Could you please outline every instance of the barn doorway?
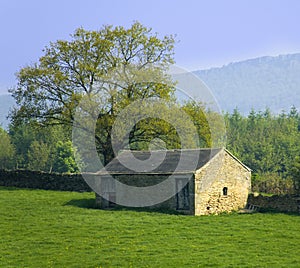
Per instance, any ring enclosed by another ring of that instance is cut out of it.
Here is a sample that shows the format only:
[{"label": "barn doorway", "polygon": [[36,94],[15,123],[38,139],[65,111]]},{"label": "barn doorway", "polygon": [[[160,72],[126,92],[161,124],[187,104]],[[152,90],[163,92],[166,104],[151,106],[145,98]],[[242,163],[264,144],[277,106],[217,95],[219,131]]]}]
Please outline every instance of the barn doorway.
[{"label": "barn doorway", "polygon": [[188,179],[184,178],[180,179],[176,179],[176,209],[179,210],[188,210],[190,209],[189,194],[189,184]]}]

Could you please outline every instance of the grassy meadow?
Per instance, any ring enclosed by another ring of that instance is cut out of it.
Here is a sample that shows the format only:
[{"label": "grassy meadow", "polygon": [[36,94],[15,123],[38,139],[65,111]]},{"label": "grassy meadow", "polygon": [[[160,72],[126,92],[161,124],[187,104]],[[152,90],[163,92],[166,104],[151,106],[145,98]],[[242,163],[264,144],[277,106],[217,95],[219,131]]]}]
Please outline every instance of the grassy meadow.
[{"label": "grassy meadow", "polygon": [[92,193],[59,192],[53,191],[18,189],[1,187],[0,195],[0,267],[300,267],[300,216],[294,215],[270,213],[240,214],[227,214],[216,216],[203,216],[199,217],[179,215],[162,212],[123,209],[115,210],[105,210],[93,209],[94,197]]}]

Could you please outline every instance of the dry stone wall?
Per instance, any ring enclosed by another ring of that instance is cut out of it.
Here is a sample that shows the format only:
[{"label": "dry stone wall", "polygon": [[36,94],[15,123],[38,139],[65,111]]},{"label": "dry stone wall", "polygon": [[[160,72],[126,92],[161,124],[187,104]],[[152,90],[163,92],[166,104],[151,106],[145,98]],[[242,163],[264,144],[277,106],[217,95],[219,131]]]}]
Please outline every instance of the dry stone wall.
[{"label": "dry stone wall", "polygon": [[195,215],[201,215],[216,214],[237,210],[246,206],[248,196],[251,186],[251,172],[231,155],[227,151],[222,151],[207,164],[198,171],[196,172],[195,179]]},{"label": "dry stone wall", "polygon": [[[144,194],[142,190],[140,192],[142,196],[133,196],[128,197],[126,196],[127,192],[120,186],[107,187],[104,182],[106,178],[103,176],[98,176],[99,185],[98,186],[102,196],[96,195],[96,203],[97,207],[102,208],[106,208],[115,206],[107,200],[113,196],[117,204],[122,204],[124,200],[129,199],[133,201],[133,206],[139,206],[139,202],[140,198],[147,199],[148,202],[154,204],[149,208],[157,208],[178,210],[177,204],[178,200],[176,198],[176,180],[183,178],[189,181],[188,187],[189,197],[189,208],[183,211],[184,213],[189,214],[194,214],[194,201],[193,174],[184,174],[176,176],[168,177],[172,174],[132,174],[128,175],[122,174],[112,176],[117,180],[123,184],[132,186],[137,187],[147,187],[155,185],[159,186],[160,191],[153,191],[154,195],[163,196],[171,196],[162,202],[157,204],[156,201],[157,200],[155,196],[148,196]],[[136,202],[132,199],[136,197]],[[164,184],[165,181],[169,182],[166,184]],[[114,195],[113,190],[115,193]]]},{"label": "dry stone wall", "polygon": [[13,187],[26,188],[39,189],[52,190],[67,191],[88,192],[92,191],[80,174],[68,174],[48,173],[36,171],[20,170],[10,171],[4,170],[0,170],[0,186]]},{"label": "dry stone wall", "polygon": [[265,196],[261,195],[255,196],[254,194],[250,194],[248,198],[248,206],[256,206],[259,212],[260,211],[269,210],[273,211],[284,212],[296,213],[300,213],[300,195],[281,195]]}]

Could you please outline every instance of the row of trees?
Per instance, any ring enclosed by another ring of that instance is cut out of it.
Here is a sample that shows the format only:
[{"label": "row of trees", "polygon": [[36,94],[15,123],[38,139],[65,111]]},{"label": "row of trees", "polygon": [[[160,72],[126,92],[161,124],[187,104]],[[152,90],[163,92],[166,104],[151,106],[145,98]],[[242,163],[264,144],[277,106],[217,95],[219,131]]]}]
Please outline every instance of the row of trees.
[{"label": "row of trees", "polygon": [[74,155],[76,152],[73,147],[71,142],[66,134],[67,132],[61,127],[49,128],[37,128],[35,124],[32,123],[15,126],[11,125],[8,133],[0,127],[0,168],[5,169],[23,169],[36,170],[48,172],[69,172],[73,173],[79,170],[75,161]]},{"label": "row of trees", "polygon": [[[300,114],[293,107],[290,112],[274,115],[268,110],[261,112],[252,111],[248,116],[243,116],[236,110],[231,114],[227,113],[224,117],[227,129],[227,148],[253,170],[252,184],[254,190],[262,192],[277,193],[293,192],[294,189],[299,190],[300,176]],[[2,169],[12,169],[19,168],[55,172],[79,172],[74,156],[76,152],[70,140],[70,130],[61,126],[37,127],[36,123],[32,123],[15,126],[11,124],[9,133],[0,128],[0,161]],[[196,108],[191,109],[191,103],[183,107],[190,107],[189,115],[194,116],[193,123],[198,126],[198,132],[200,139],[199,147],[211,147],[211,139],[204,113],[196,113]],[[178,135],[170,133],[162,138],[169,140],[168,148],[180,148],[179,145],[170,141],[178,141]],[[148,141],[139,144],[133,143],[133,149],[148,149],[149,145]],[[160,126],[156,123],[148,126],[146,130],[150,131],[157,127],[165,128],[163,120]],[[145,139],[153,138],[152,134],[147,133]],[[154,149],[159,149],[160,144],[154,144]],[[154,133],[155,138],[161,137]]]},{"label": "row of trees", "polygon": [[[0,128],[0,168],[5,169],[22,169],[37,170],[49,172],[64,172],[73,173],[83,169],[87,164],[82,161],[78,161],[80,155],[72,143],[72,130],[69,126],[61,125],[41,125],[39,121],[31,120],[25,123],[11,123],[8,132]],[[174,103],[172,107],[178,109],[175,113],[163,105],[159,105],[162,109],[167,108],[163,111],[165,117],[172,120],[175,125],[163,119],[151,117],[141,120],[134,124],[130,134],[130,142],[125,149],[139,150],[158,149],[162,149],[166,148],[171,149],[188,148],[211,147],[212,143],[212,138],[206,116],[214,116],[219,119],[222,118],[211,111],[204,112],[205,107],[200,103],[190,101],[183,104]],[[193,127],[198,135],[197,138],[190,134],[190,127]],[[99,150],[98,155],[102,162],[106,161]],[[143,132],[136,138],[132,133],[136,131]],[[183,132],[183,142],[177,131]],[[122,122],[121,128],[119,131],[123,132],[123,128],[126,122]],[[161,110],[157,111],[153,110],[154,114],[161,113]],[[147,110],[146,112],[147,116],[152,111]],[[181,112],[185,115],[182,119],[180,116]],[[185,123],[187,116],[190,121]],[[123,145],[120,150],[125,148]],[[109,153],[113,155],[114,151]],[[121,138],[124,136],[119,134]]]},{"label": "row of trees", "polygon": [[262,112],[256,112],[252,110],[247,117],[243,116],[236,110],[231,114],[226,114],[225,119],[227,127],[227,147],[240,159],[253,170],[253,183],[255,190],[266,192],[292,192],[294,188],[298,189],[300,180],[299,171],[300,135],[300,114],[293,106],[288,113],[284,112],[278,115],[273,115],[269,109]]},{"label": "row of trees", "polygon": [[[243,116],[236,109],[233,113],[224,115],[227,131],[227,148],[253,170],[253,190],[272,193],[284,193],[299,190],[300,176],[300,114],[294,107],[287,113],[282,112],[278,115],[274,115],[267,109],[263,112],[252,111],[248,116]],[[0,158],[1,168],[11,169],[18,168],[47,171],[62,172],[75,172],[79,171],[74,158],[75,151],[70,140],[70,130],[62,126],[40,128],[33,122],[19,126],[11,125],[8,133],[0,128]],[[199,142],[198,147],[211,147],[211,137],[208,130],[209,128],[203,110],[197,110],[195,104],[188,103],[182,107],[193,119],[193,123],[198,126]],[[138,144],[133,142],[133,149],[137,150],[150,148],[147,140],[154,137],[161,138],[159,135],[146,133],[144,142]],[[169,148],[179,148],[178,135],[169,133],[162,138],[169,139]],[[146,130],[151,132],[154,128],[166,129],[165,122],[161,121],[154,124],[148,123]],[[154,149],[160,149],[159,144],[154,145]]]}]

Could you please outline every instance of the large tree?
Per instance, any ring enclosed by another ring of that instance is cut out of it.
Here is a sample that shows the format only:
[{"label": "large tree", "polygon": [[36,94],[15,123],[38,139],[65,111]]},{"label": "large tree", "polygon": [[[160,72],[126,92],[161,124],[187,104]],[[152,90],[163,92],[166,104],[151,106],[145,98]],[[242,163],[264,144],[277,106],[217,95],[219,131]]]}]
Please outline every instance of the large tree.
[{"label": "large tree", "polygon": [[[81,28],[77,29],[69,41],[61,40],[52,43],[44,49],[44,54],[37,63],[23,68],[17,73],[18,85],[11,92],[19,107],[11,115],[15,125],[20,121],[29,121],[33,119],[43,125],[51,125],[62,124],[71,126],[74,122],[74,111],[83,96],[90,96],[93,100],[98,99],[97,105],[101,108],[98,117],[97,130],[95,136],[99,153],[102,154],[106,163],[112,159],[113,155],[111,144],[111,129],[116,116],[122,109],[135,100],[150,98],[162,98],[169,101],[173,98],[174,86],[165,72],[169,65],[173,63],[173,55],[174,39],[171,35],[160,38],[156,34],[136,21],[130,28],[106,26],[97,31],[88,31]],[[135,143],[141,131],[137,128],[134,138]]]}]

